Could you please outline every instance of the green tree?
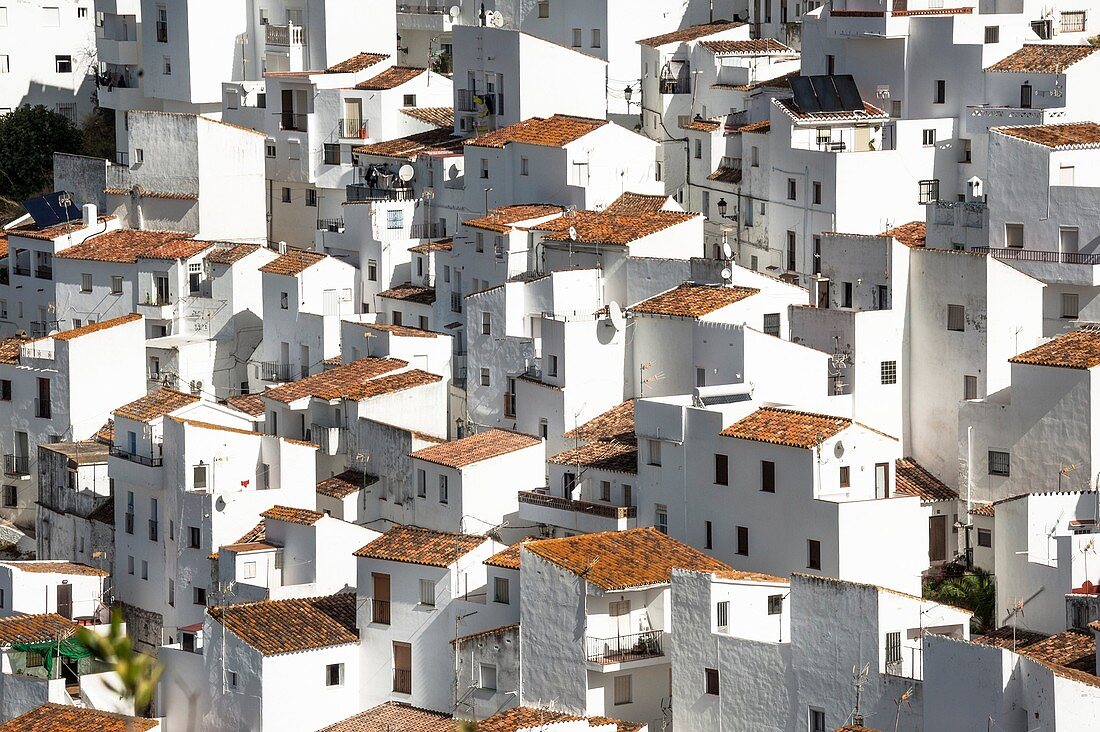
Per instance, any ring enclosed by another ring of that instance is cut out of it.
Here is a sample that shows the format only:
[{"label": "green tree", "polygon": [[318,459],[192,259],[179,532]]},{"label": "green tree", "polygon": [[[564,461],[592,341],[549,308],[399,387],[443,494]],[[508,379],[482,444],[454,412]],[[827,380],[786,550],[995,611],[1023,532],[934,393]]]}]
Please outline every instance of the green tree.
[{"label": "green tree", "polygon": [[0,195],[20,200],[42,193],[52,186],[53,152],[80,154],[82,150],[82,136],[80,130],[66,117],[40,105],[35,107],[24,106],[0,116]]},{"label": "green tree", "polygon": [[81,153],[87,156],[112,160],[114,156],[116,144],[115,115],[114,110],[97,107],[84,118],[81,126],[82,148]]},{"label": "green tree", "polygon": [[946,577],[940,581],[928,581],[925,585],[924,594],[927,599],[967,609],[974,613],[971,623],[972,632],[987,633],[996,629],[995,614],[996,593],[993,574],[976,567],[973,571],[956,576]]},{"label": "green tree", "polygon": [[134,651],[132,639],[122,630],[122,615],[117,609],[112,615],[109,631],[106,636],[83,628],[79,628],[77,637],[92,653],[94,658],[112,667],[119,677],[119,688],[111,687],[113,691],[133,701],[135,714],[139,716],[148,716],[159,679],[164,668],[155,658]]}]

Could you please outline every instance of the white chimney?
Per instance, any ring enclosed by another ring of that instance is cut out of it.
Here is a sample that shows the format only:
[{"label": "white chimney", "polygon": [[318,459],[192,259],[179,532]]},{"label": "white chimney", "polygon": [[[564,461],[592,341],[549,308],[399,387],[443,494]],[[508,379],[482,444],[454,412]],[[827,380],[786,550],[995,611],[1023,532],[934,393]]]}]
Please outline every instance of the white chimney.
[{"label": "white chimney", "polygon": [[90,203],[84,205],[82,209],[83,213],[83,219],[82,223],[84,228],[89,228],[97,222],[98,218],[96,205]]},{"label": "white chimney", "polygon": [[284,241],[280,241],[278,244],[278,254],[282,255],[287,253],[287,243]]}]

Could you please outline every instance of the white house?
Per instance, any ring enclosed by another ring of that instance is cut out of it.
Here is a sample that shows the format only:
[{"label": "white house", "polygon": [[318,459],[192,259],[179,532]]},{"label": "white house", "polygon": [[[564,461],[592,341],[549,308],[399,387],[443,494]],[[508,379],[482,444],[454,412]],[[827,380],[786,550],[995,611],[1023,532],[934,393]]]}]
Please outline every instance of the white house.
[{"label": "white house", "polygon": [[13,561],[0,564],[0,594],[3,598],[0,608],[0,616],[54,613],[70,620],[77,619],[87,624],[94,624],[106,620],[108,571],[96,567],[63,560],[45,560],[41,561]]},{"label": "white house", "polygon": [[55,559],[70,558],[78,562],[107,570],[111,568],[110,555],[113,548],[113,526],[96,519],[108,513],[113,521],[113,498],[108,471],[109,441],[98,438],[74,442],[70,441],[39,445],[37,473],[38,485],[38,508],[35,526],[36,554],[37,559]]}]

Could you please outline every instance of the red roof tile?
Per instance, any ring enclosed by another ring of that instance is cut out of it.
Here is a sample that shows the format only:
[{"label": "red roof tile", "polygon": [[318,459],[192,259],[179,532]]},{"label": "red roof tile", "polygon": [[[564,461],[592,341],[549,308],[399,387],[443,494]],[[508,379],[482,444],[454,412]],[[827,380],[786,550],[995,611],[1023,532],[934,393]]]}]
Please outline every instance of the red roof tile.
[{"label": "red roof tile", "polygon": [[699,318],[759,293],[759,289],[739,286],[715,285],[705,285],[693,283],[685,283],[677,287],[648,299],[631,307],[630,311],[637,314],[693,318]]},{"label": "red roof tile", "polygon": [[801,448],[812,448],[850,427],[854,423],[850,419],[807,412],[767,407],[762,407],[721,432],[723,436]]},{"label": "red roof tile", "polygon": [[297,249],[288,249],[286,253],[259,268],[258,271],[287,276],[295,276],[309,267],[326,258],[326,255],[315,252]]},{"label": "red roof tile", "polygon": [[189,234],[161,231],[144,231],[124,229],[108,232],[88,239],[81,243],[60,251],[55,257],[59,259],[76,259],[80,260],[123,263],[136,263],[137,259],[159,249],[166,253],[170,253],[178,248],[182,251],[185,246],[182,242],[190,238]]},{"label": "red roof tile", "polygon": [[397,359],[367,357],[326,370],[299,380],[266,390],[262,396],[284,403],[289,403],[305,397],[315,397],[331,401],[360,393],[368,381],[407,367],[407,362]]},{"label": "red roof tile", "polygon": [[357,643],[359,639],[356,623],[356,594],[352,592],[322,597],[246,603],[208,609],[209,614],[248,645],[266,656],[284,654]]},{"label": "red roof tile", "polygon": [[1037,347],[1009,359],[1010,363],[1086,370],[1100,365],[1100,328],[1083,327],[1057,337]]},{"label": "red roof tile", "polygon": [[409,302],[426,305],[434,304],[436,296],[434,288],[418,286],[410,284],[402,284],[379,293],[379,297]]},{"label": "red roof tile", "polygon": [[413,526],[396,526],[355,552],[357,557],[400,562],[444,568],[449,566],[465,555],[481,546],[488,538],[484,536],[441,532]]},{"label": "red roof tile", "polygon": [[[695,213],[664,211],[650,212],[640,215],[624,215],[613,212],[581,210],[529,227],[533,230],[548,232],[545,236],[546,240],[567,242],[572,241],[595,244],[627,245],[637,240],[699,217]],[[575,238],[571,238],[571,228],[575,234]]]},{"label": "red roof tile", "polygon": [[643,216],[664,211],[669,201],[669,196],[662,194],[642,194],[630,192],[624,192],[616,199],[605,207],[603,211],[609,214],[633,216]]},{"label": "red roof tile", "polygon": [[282,506],[276,505],[260,513],[261,518],[311,526],[324,517],[323,513],[307,509],[301,508]]},{"label": "red roof tile", "polygon": [[889,229],[881,234],[885,236],[893,237],[906,246],[913,248],[923,248],[926,244],[926,226],[924,221],[915,221]]},{"label": "red roof tile", "polygon": [[607,120],[556,114],[548,118],[536,117],[483,134],[469,140],[465,144],[469,146],[502,148],[511,143],[517,143],[553,147],[562,147],[582,137],[607,124]]},{"label": "red roof tile", "polygon": [[381,62],[389,58],[389,54],[365,52],[360,52],[354,56],[333,65],[326,69],[324,73],[334,74],[337,73],[353,73],[364,70]]},{"label": "red roof tile", "polygon": [[454,111],[453,107],[414,107],[410,108],[403,108],[399,110],[403,114],[423,122],[440,128],[453,129],[454,125]]},{"label": "red roof tile", "polygon": [[1050,124],[1046,125],[998,127],[991,129],[995,133],[1020,139],[1054,149],[1072,149],[1082,147],[1092,147],[1100,145],[1100,124],[1093,122],[1080,122],[1076,123]]},{"label": "red roof tile", "polygon": [[581,717],[545,709],[523,706],[513,708],[496,714],[478,723],[477,728],[478,732],[516,732],[532,730],[550,730],[552,725],[557,725],[563,722],[577,721],[587,719],[590,725],[603,726],[614,724],[617,732],[638,732],[646,725],[605,717]]},{"label": "red roof tile", "polygon": [[1025,44],[1023,47],[1001,60],[986,68],[985,71],[1023,73],[1061,73],[1067,68],[1083,60],[1097,51],[1097,47],[1088,45]]},{"label": "red roof tile", "polygon": [[114,410],[114,415],[138,421],[147,422],[164,416],[183,407],[200,401],[200,396],[188,394],[162,387],[128,404],[119,407]]},{"label": "red roof tile", "polygon": [[563,437],[570,440],[577,439],[584,441],[607,440],[632,441],[635,439],[635,422],[634,417],[635,399],[629,399],[576,428],[565,433]]},{"label": "red roof tile", "polygon": [[429,447],[410,453],[411,457],[457,469],[519,450],[541,444],[541,439],[530,435],[499,429],[492,429],[469,436]]},{"label": "red roof tile", "polygon": [[333,498],[342,499],[354,494],[378,482],[379,477],[354,470],[347,470],[339,474],[318,482],[316,486],[316,493]]},{"label": "red roof tile", "polygon": [[413,160],[419,155],[461,155],[464,138],[456,137],[451,128],[439,128],[381,142],[355,147],[352,152],[359,154]]},{"label": "red roof tile", "polygon": [[262,396],[259,394],[244,394],[229,397],[225,400],[227,405],[239,411],[254,417],[261,416],[264,414],[265,408]]},{"label": "red roof tile", "polygon": [[107,571],[81,563],[66,561],[10,561],[0,562],[5,566],[25,572],[36,573],[53,573],[65,575],[88,576],[95,576],[104,577],[110,575]]},{"label": "red roof tile", "polygon": [[907,457],[896,460],[895,492],[902,495],[918,496],[924,501],[930,502],[934,501],[957,500],[959,496],[957,492],[949,487],[933,475],[911,457]]},{"label": "red roof tile", "polygon": [[160,724],[157,719],[133,717],[81,707],[50,703],[46,703],[26,713],[16,717],[0,725],[0,732],[88,732],[93,729],[97,732],[146,732]]},{"label": "red roof tile", "polygon": [[387,702],[324,728],[318,732],[457,732],[459,723],[449,715],[422,709],[398,702]]},{"label": "red roof tile", "polygon": [[510,231],[515,225],[541,218],[559,214],[564,210],[561,206],[550,204],[520,204],[493,208],[485,215],[469,219],[463,222],[465,226],[503,233]]},{"label": "red roof tile", "polygon": [[204,260],[209,263],[228,264],[232,264],[260,249],[260,245],[250,244],[238,244],[230,246],[219,246],[205,256]]},{"label": "red roof tile", "polygon": [[392,66],[374,77],[355,85],[356,90],[389,90],[413,80],[425,72],[426,68],[399,66]]},{"label": "red roof tile", "polygon": [[636,444],[599,441],[573,448],[546,459],[550,463],[568,465],[579,465],[585,468],[631,474],[637,474],[638,451]]},{"label": "red roof tile", "polygon": [[74,622],[57,614],[44,614],[22,615],[0,619],[0,645],[7,645],[15,643],[34,643],[55,640],[68,637],[75,633],[78,627]]},{"label": "red roof tile", "polygon": [[658,47],[670,43],[692,41],[742,26],[745,23],[737,21],[718,20],[710,23],[697,25],[663,34],[643,39],[637,41],[638,44],[653,47]]},{"label": "red roof tile", "polygon": [[57,341],[69,341],[90,334],[105,330],[121,325],[142,320],[141,314],[131,313],[111,319],[85,325],[81,327],[59,332],[47,337]]}]

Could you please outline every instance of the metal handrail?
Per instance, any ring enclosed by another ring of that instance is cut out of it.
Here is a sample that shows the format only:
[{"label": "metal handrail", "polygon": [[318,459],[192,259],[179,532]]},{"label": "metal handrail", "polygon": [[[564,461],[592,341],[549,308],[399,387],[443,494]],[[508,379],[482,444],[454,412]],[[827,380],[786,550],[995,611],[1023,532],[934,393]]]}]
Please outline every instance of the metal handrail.
[{"label": "metal handrail", "polygon": [[535,491],[519,491],[518,496],[519,502],[534,505],[615,519],[636,518],[636,506],[616,506],[580,500],[574,500]]},{"label": "metal handrail", "polygon": [[412,674],[411,669],[394,669],[393,687],[393,691],[398,693],[411,694],[412,678]]},{"label": "metal handrail", "polygon": [[110,456],[151,467],[161,467],[163,464],[163,457],[156,457],[140,455],[128,452],[117,446],[112,446],[109,451]]},{"label": "metal handrail", "polygon": [[630,661],[663,656],[662,642],[663,630],[653,630],[643,632],[606,638],[586,637],[586,660],[602,664],[619,663]]},{"label": "metal handrail", "polygon": [[30,474],[29,469],[29,456],[25,456],[12,454],[6,454],[4,462],[4,471],[5,475],[14,476],[26,476]]},{"label": "metal handrail", "polygon": [[1011,247],[999,247],[978,246],[970,248],[974,253],[990,254],[998,259],[1047,263],[1075,264],[1094,265],[1100,264],[1100,253],[1074,253],[1039,250],[1033,250]]},{"label": "metal handrail", "polygon": [[391,620],[390,611],[390,601],[373,598],[371,600],[371,623],[386,625],[390,625]]}]

